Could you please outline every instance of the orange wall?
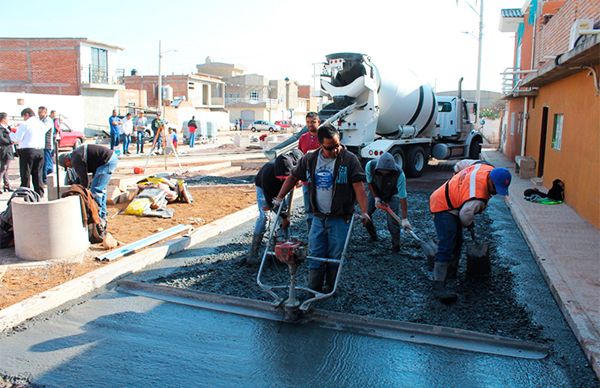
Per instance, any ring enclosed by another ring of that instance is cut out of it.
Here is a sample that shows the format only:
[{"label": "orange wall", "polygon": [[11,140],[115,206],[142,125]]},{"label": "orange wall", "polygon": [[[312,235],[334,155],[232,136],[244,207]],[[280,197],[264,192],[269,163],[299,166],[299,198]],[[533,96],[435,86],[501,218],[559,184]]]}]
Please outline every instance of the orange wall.
[{"label": "orange wall", "polygon": [[[557,178],[565,181],[565,201],[584,218],[596,227],[600,229],[600,97],[595,94],[592,77],[588,76],[588,71],[583,71],[545,86],[540,87],[538,96],[529,103],[529,119],[527,125],[527,135],[526,154],[539,162],[539,154],[542,110],[545,105],[549,108],[547,137],[546,136],[543,185],[551,188],[552,181]],[[557,112],[564,114],[561,151],[552,149],[552,137],[554,125],[554,116]],[[595,68],[600,72],[600,66]]]},{"label": "orange wall", "polygon": [[[524,109],[524,98],[515,98],[507,101],[507,110],[505,113],[504,120],[506,123],[506,140],[504,144],[503,152],[511,161],[515,161],[515,156],[520,155],[521,150],[522,132],[520,129],[522,128],[522,117],[520,114]],[[511,132],[511,127],[514,130]],[[521,117],[521,123],[519,121]]]}]

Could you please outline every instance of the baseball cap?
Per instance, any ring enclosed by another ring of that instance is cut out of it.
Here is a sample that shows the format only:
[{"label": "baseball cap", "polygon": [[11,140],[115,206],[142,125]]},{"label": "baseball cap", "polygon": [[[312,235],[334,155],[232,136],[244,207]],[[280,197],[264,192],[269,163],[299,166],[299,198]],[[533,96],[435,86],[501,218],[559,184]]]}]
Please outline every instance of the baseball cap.
[{"label": "baseball cap", "polygon": [[497,193],[498,194],[504,196],[508,195],[508,188],[511,182],[511,174],[506,168],[502,168],[498,167],[493,169],[490,173],[490,178],[491,178]]}]

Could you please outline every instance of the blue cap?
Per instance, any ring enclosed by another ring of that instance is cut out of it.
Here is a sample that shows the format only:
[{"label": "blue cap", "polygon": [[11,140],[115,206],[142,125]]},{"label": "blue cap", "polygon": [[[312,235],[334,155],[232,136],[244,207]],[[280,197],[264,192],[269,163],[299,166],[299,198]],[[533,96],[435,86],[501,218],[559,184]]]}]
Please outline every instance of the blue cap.
[{"label": "blue cap", "polygon": [[497,194],[504,196],[508,195],[508,188],[510,184],[511,180],[511,175],[509,171],[505,168],[494,168],[490,173],[490,177],[495,187]]}]

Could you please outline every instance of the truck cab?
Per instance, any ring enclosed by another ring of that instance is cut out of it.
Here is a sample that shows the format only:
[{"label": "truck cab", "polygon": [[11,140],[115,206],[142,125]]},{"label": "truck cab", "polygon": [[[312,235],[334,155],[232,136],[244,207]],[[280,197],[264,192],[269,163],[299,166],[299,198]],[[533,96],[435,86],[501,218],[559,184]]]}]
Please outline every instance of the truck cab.
[{"label": "truck cab", "polygon": [[438,107],[438,111],[436,123],[439,138],[447,140],[465,140],[468,135],[474,128],[471,118],[471,114],[476,115],[477,103],[465,100],[456,96],[437,96]]}]

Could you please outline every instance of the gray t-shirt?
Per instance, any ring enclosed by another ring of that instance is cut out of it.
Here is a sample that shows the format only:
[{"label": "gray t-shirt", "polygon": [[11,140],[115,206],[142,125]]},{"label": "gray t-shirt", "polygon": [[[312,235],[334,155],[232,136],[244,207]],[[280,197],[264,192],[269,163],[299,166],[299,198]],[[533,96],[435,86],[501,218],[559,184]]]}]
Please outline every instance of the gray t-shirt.
[{"label": "gray t-shirt", "polygon": [[325,214],[330,214],[333,195],[334,177],[335,158],[324,158],[322,154],[320,150],[315,170],[314,183],[316,190],[316,204],[319,212]]}]

